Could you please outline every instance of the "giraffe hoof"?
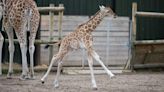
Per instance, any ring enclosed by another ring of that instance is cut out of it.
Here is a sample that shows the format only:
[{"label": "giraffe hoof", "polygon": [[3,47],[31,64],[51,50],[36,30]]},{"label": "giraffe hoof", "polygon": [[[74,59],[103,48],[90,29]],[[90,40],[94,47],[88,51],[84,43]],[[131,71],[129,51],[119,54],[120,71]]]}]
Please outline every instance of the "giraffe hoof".
[{"label": "giraffe hoof", "polygon": [[41,82],[43,85],[45,83],[42,79]]},{"label": "giraffe hoof", "polygon": [[21,80],[25,80],[25,75],[21,75],[19,79]]},{"label": "giraffe hoof", "polygon": [[34,75],[30,75],[30,79],[33,80],[37,79],[36,78]]},{"label": "giraffe hoof", "polygon": [[56,82],[55,80],[54,85],[55,88],[59,88],[59,84],[57,80]]},{"label": "giraffe hoof", "polygon": [[27,79],[20,77],[19,80],[23,80],[22,81]]},{"label": "giraffe hoof", "polygon": [[111,75],[110,78],[111,79],[115,78],[115,75]]},{"label": "giraffe hoof", "polygon": [[11,72],[7,74],[7,79],[12,79],[12,73]]},{"label": "giraffe hoof", "polygon": [[59,88],[59,85],[54,85],[54,88]]},{"label": "giraffe hoof", "polygon": [[45,83],[45,82],[43,78],[41,80],[42,85],[43,84]]},{"label": "giraffe hoof", "polygon": [[24,75],[22,74],[19,79],[22,80],[30,79],[31,78],[27,75]]},{"label": "giraffe hoof", "polygon": [[46,82],[42,81],[42,85],[43,84]]},{"label": "giraffe hoof", "polygon": [[12,76],[8,76],[5,78],[9,79],[12,79]]},{"label": "giraffe hoof", "polygon": [[93,85],[92,86],[92,90],[97,90],[97,85],[95,84]]},{"label": "giraffe hoof", "polygon": [[97,87],[93,87],[92,90],[98,90],[98,88]]}]

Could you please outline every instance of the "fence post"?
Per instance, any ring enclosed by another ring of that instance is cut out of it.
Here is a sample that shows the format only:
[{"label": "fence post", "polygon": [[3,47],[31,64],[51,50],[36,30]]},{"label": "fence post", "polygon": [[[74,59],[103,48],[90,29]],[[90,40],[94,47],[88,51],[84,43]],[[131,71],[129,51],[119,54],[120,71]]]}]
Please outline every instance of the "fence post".
[{"label": "fence post", "polygon": [[133,62],[135,58],[135,48],[134,43],[136,40],[136,35],[137,27],[136,23],[137,25],[136,21],[137,23],[136,19],[137,5],[137,4],[135,1],[132,5],[132,33],[131,46],[131,52],[132,56],[129,64],[131,64],[127,66],[130,66],[131,69],[133,69]]},{"label": "fence post", "polygon": [[[62,38],[62,23],[63,11],[59,11],[59,12],[58,16],[59,14],[58,18],[59,16],[58,26],[59,38],[57,39],[61,40]],[[59,4],[59,7],[63,7],[64,5],[63,4]]]},{"label": "fence post", "polygon": [[[129,26],[132,26],[132,29],[130,29],[130,37],[131,35],[130,40],[130,49],[131,49],[129,53],[128,51],[129,55],[128,54],[129,58],[126,63],[124,67],[124,70],[131,68],[130,69],[134,68],[132,67],[133,65],[133,61],[135,57],[135,50],[134,43],[136,40],[136,29],[137,31],[136,22],[136,16],[137,8],[137,4],[138,3],[134,2],[132,4],[132,25]],[[131,54],[133,55],[130,55]]]},{"label": "fence post", "polygon": [[[50,17],[49,21],[49,25],[50,23],[49,28],[49,41],[52,41],[53,39],[53,33],[54,27],[53,29],[54,23],[54,12],[50,11],[49,12],[49,19]],[[50,63],[53,56],[53,46],[51,45],[49,49],[49,61]],[[50,4],[50,7],[54,7],[55,5],[54,4]]]},{"label": "fence post", "polygon": [[136,29],[137,31],[136,22],[136,17],[137,7],[137,3],[135,1],[132,5],[132,41],[134,42],[136,39]]}]

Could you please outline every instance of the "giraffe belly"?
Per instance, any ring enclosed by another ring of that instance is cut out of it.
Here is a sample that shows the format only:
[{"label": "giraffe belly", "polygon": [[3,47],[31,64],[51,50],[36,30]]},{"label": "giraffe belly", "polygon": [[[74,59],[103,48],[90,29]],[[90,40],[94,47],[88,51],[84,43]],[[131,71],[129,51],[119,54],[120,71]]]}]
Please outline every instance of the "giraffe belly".
[{"label": "giraffe belly", "polygon": [[72,39],[70,43],[70,46],[71,48],[76,50],[79,49],[79,44],[77,40],[76,39]]},{"label": "giraffe belly", "polygon": [[84,49],[85,47],[85,45],[83,41],[80,41],[76,39],[77,40],[73,39],[75,40],[71,40],[70,45],[71,48],[76,50],[79,49]]}]

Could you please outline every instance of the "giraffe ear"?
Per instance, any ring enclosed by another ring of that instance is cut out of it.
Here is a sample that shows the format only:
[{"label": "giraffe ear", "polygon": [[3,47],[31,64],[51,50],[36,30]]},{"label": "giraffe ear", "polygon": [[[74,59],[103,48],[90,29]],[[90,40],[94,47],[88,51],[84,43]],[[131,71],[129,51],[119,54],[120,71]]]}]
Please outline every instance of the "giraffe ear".
[{"label": "giraffe ear", "polygon": [[101,6],[99,5],[100,10],[101,10]]},{"label": "giraffe ear", "polygon": [[105,8],[103,5],[98,7],[101,9],[99,10],[104,10]]},{"label": "giraffe ear", "polygon": [[105,6],[102,5],[101,7],[104,9],[105,9]]}]

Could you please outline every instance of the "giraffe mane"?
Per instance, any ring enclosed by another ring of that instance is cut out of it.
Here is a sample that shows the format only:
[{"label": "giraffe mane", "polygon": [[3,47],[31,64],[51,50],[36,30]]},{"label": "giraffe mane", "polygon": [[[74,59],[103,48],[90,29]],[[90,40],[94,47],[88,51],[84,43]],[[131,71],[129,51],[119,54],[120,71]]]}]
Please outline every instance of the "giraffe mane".
[{"label": "giraffe mane", "polygon": [[[99,15],[100,10],[94,14],[86,23],[88,23],[89,22],[94,18],[95,18],[98,13]],[[77,29],[85,24],[85,23],[83,23],[81,24],[77,27]]]},{"label": "giraffe mane", "polygon": [[100,10],[94,14],[89,20],[90,21],[85,22],[88,23],[89,22],[96,17],[96,15],[100,13]]}]

